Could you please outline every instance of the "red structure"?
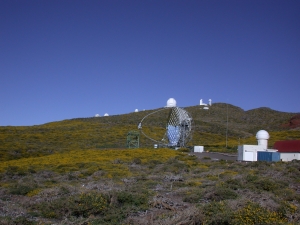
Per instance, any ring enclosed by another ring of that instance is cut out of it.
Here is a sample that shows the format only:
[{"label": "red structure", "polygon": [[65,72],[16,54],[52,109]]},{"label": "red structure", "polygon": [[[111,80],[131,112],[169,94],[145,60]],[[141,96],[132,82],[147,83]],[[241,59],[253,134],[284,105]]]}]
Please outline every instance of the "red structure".
[{"label": "red structure", "polygon": [[279,141],[275,142],[273,149],[275,149],[279,151],[277,152],[288,153],[300,153],[300,140],[288,140],[284,141]]}]

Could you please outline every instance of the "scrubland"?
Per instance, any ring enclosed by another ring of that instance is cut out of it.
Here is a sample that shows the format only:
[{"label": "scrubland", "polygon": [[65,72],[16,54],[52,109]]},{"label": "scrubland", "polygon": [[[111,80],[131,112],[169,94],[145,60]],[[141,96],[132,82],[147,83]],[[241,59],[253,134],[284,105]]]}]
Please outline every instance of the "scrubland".
[{"label": "scrubland", "polygon": [[263,162],[256,162],[250,163],[220,160],[215,162],[209,158],[199,159],[188,152],[184,152],[168,149],[146,149],[79,150],[45,156],[12,160],[1,163],[0,170],[1,177],[0,196],[0,224],[173,224],[300,224],[300,161],[271,163]]},{"label": "scrubland", "polygon": [[[129,131],[136,130],[142,118],[155,110],[147,110],[142,112],[105,117],[73,119],[26,127],[0,126],[0,224],[8,225],[73,224],[160,224],[169,225],[208,224],[212,225],[227,224],[288,224],[293,225],[300,224],[300,162],[254,162],[250,163],[233,161],[216,160],[205,157],[200,159],[193,155],[189,148],[176,150],[162,148],[154,149],[151,141],[140,135],[140,149],[126,149],[126,136]],[[300,129],[284,126],[295,113],[278,112],[267,108],[263,108],[246,111],[231,105],[216,103],[207,111],[198,106],[186,108],[193,118],[193,138],[189,145],[203,145],[206,150],[236,154],[238,144],[256,144],[255,133],[262,128],[270,133],[269,147],[271,148],[276,140],[300,139]],[[143,123],[143,131],[157,141],[163,137],[165,130],[167,111],[162,111],[147,118]],[[227,147],[225,147],[225,132],[228,133]]]}]

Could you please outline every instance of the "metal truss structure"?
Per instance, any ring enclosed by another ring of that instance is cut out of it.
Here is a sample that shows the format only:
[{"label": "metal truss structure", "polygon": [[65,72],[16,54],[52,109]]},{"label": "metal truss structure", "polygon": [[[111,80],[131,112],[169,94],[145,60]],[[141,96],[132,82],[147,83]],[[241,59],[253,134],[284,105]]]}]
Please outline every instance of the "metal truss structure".
[{"label": "metal truss structure", "polygon": [[[181,108],[177,107],[172,107],[168,108],[164,108],[151,113],[145,116],[140,122],[138,127],[142,134],[146,137],[154,142],[159,144],[161,146],[175,148],[179,148],[186,147],[188,142],[191,140],[192,136],[192,119],[188,112],[185,110]],[[167,120],[166,129],[164,136],[161,141],[155,140],[149,136],[144,133],[142,129],[142,123],[146,117],[163,110],[170,110],[170,112]]]},{"label": "metal truss structure", "polygon": [[139,148],[139,135],[140,135],[138,131],[130,131],[129,133],[128,131],[127,138],[127,148]]}]

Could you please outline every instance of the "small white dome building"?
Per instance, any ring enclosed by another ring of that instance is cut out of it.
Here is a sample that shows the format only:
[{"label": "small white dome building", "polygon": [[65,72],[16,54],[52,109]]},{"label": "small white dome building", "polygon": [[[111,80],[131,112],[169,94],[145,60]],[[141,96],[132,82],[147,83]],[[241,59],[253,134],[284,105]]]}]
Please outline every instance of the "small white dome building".
[{"label": "small white dome building", "polygon": [[138,112],[138,109],[135,109],[135,112]]},{"label": "small white dome building", "polygon": [[109,114],[107,113],[105,113],[104,116],[109,116]]},{"label": "small white dome building", "polygon": [[95,117],[100,117],[100,115],[99,114],[95,114]]},{"label": "small white dome building", "polygon": [[268,132],[264,130],[261,130],[257,132],[256,136],[258,143],[258,145],[260,145],[264,147],[264,149],[267,149],[268,147],[268,140],[270,137],[269,133]]},{"label": "small white dome building", "polygon": [[167,107],[176,107],[176,100],[173,98],[169,98],[167,102],[166,108]]}]

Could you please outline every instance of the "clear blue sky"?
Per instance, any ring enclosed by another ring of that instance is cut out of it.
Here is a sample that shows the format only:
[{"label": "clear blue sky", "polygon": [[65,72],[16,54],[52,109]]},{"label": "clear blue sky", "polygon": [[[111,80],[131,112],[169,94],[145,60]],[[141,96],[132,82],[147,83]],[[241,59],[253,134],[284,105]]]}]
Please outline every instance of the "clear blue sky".
[{"label": "clear blue sky", "polygon": [[209,98],[215,102],[226,102],[240,107],[245,110],[264,107],[286,112],[300,112],[300,0],[293,0],[166,0],[87,0],[0,0],[0,108],[0,126],[35,125],[67,119],[93,116],[98,113],[102,116],[106,113],[113,115],[129,113],[137,109],[155,109],[165,106],[168,99],[172,97],[176,99],[178,106],[186,107],[198,105],[200,99],[207,103]]}]

